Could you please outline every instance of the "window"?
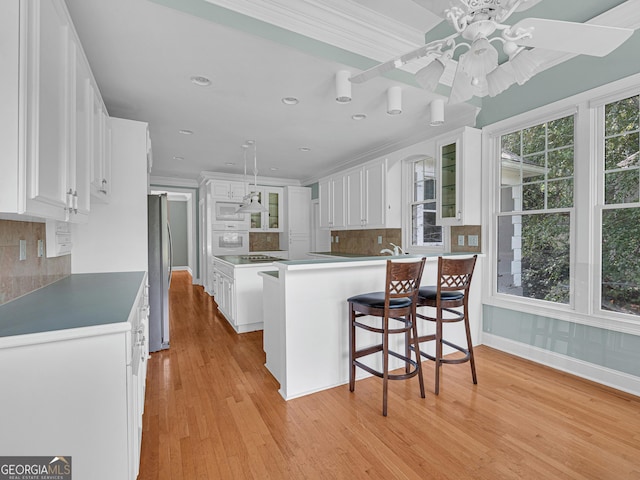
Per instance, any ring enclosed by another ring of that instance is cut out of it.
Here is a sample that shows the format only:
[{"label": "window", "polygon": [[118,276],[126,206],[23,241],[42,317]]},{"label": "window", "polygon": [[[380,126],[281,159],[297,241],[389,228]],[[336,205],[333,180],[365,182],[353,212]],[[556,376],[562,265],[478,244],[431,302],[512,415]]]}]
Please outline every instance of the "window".
[{"label": "window", "polygon": [[497,221],[497,244],[498,249],[497,292],[521,297],[569,304],[571,297],[570,281],[571,243],[571,218],[574,199],[574,116],[571,115],[502,135],[500,139],[500,210]]},{"label": "window", "polygon": [[443,236],[442,227],[436,225],[436,195],[435,164],[433,159],[428,157],[412,162],[411,170],[412,180],[412,199],[410,207],[411,215],[411,246],[443,246]]},{"label": "window", "polygon": [[603,113],[604,133],[603,190],[604,204],[602,208],[601,222],[602,242],[601,273],[601,309],[610,311],[640,315],[640,96],[637,95],[604,105]]}]

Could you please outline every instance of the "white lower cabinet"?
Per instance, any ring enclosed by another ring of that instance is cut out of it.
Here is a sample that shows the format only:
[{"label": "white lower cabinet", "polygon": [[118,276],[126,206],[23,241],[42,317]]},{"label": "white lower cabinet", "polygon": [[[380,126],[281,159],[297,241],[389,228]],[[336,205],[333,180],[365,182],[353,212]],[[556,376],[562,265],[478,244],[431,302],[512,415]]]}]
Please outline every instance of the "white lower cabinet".
[{"label": "white lower cabinet", "polygon": [[[136,295],[129,316],[116,323],[92,325],[92,318],[85,319],[88,326],[55,331],[0,337],[0,380],[3,392],[0,398],[0,453],[9,456],[71,456],[73,478],[99,480],[133,480],[137,477],[139,469],[148,349],[146,341],[148,337],[148,311],[145,276]],[[80,299],[65,299],[70,304],[84,304]]]}]

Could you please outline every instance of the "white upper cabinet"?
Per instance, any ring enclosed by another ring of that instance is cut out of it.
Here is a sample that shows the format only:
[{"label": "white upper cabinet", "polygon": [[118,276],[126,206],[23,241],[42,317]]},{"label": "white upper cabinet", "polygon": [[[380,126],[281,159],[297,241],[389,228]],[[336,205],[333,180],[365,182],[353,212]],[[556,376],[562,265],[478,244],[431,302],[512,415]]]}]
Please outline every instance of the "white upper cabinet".
[{"label": "white upper cabinet", "polygon": [[326,178],[319,182],[319,220],[320,228],[327,229],[344,229],[346,224],[345,219],[345,179],[343,175],[337,175],[332,177]]},{"label": "white upper cabinet", "polygon": [[399,219],[388,216],[390,208],[387,204],[388,197],[387,193],[388,185],[387,178],[389,173],[386,159],[380,159],[346,171],[340,175],[336,175],[330,178],[319,181],[320,223],[321,228],[340,229],[357,229],[392,228],[399,227]]},{"label": "white upper cabinet", "polygon": [[212,198],[237,201],[242,201],[245,193],[250,191],[250,188],[246,187],[243,182],[219,180],[210,181]]},{"label": "white upper cabinet", "polygon": [[0,213],[17,214],[75,222],[87,221],[89,210],[89,179],[93,150],[93,127],[90,115],[90,87],[93,81],[92,75],[63,0],[49,0],[33,1],[23,0],[0,3],[0,56],[3,60],[0,72],[0,97],[3,107],[0,113],[0,148],[2,152],[0,187]]},{"label": "white upper cabinet", "polygon": [[[283,232],[283,187],[276,187],[258,186],[259,202],[268,210],[264,212],[250,214],[250,231],[255,232]],[[255,190],[253,187],[249,190]]]},{"label": "white upper cabinet", "polygon": [[442,225],[479,225],[481,221],[481,182],[480,178],[481,152],[481,131],[470,127],[464,128],[444,137],[440,137],[436,142],[437,162],[437,183],[438,187],[437,204],[437,224]]},{"label": "white upper cabinet", "polygon": [[90,118],[91,132],[91,193],[93,198],[101,202],[106,203],[110,200],[111,187],[111,130],[109,118],[97,88],[93,87],[91,98],[91,113]]}]

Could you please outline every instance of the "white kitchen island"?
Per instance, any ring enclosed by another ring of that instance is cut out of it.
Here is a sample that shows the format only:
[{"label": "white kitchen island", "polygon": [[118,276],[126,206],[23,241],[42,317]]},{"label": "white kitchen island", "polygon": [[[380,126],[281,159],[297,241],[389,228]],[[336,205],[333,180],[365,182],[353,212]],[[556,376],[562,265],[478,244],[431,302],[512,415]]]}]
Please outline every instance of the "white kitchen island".
[{"label": "white kitchen island", "polygon": [[[349,363],[349,341],[348,334],[349,312],[347,298],[362,293],[384,290],[386,261],[420,259],[417,255],[403,255],[395,257],[371,257],[306,260],[276,262],[277,272],[259,273],[263,280],[264,340],[267,368],[280,383],[280,394],[287,400],[348,383]],[[482,321],[480,280],[482,276],[482,259],[479,254],[472,283],[469,302],[472,337],[474,345],[479,343]],[[438,254],[428,255],[421,285],[432,285],[436,283]],[[445,337],[455,343],[466,345],[463,323],[445,325]],[[365,335],[358,331],[358,345],[363,346],[380,342],[374,334]],[[431,322],[419,321],[420,332],[434,331]],[[359,369],[357,379],[369,375]],[[402,348],[402,340],[398,339],[395,348]],[[380,369],[372,355],[371,365]],[[398,368],[402,365],[392,363],[391,368]],[[429,350],[432,354],[434,345],[429,345]]]}]

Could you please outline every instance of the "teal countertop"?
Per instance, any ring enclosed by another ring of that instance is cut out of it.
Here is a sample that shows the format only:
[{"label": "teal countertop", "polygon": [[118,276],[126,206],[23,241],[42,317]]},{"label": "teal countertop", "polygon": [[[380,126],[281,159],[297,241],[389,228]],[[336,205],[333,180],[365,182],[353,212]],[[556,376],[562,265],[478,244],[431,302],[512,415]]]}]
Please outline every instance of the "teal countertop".
[{"label": "teal countertop", "polygon": [[127,321],[146,272],[119,272],[113,273],[75,274],[0,306],[0,337],[4,337],[118,323]]},{"label": "teal countertop", "polygon": [[214,257],[223,261],[236,266],[253,265],[260,265],[272,263],[278,261],[282,261],[283,259],[274,256],[274,257],[269,256],[269,258],[261,259],[257,259],[246,258],[251,256],[251,254],[246,255],[224,255],[216,256]]},{"label": "teal countertop", "polygon": [[453,253],[447,252],[436,252],[420,254],[405,254],[393,256],[387,255],[378,255],[372,256],[353,254],[347,257],[348,254],[334,254],[330,252],[323,253],[321,252],[311,252],[323,255],[332,255],[332,257],[295,260],[284,260],[279,263],[291,266],[310,265],[317,265],[331,263],[340,263],[359,262],[372,261],[410,259],[412,258],[419,259],[423,257],[430,258],[436,258],[440,256],[464,256],[475,255],[478,253],[458,252]]}]

